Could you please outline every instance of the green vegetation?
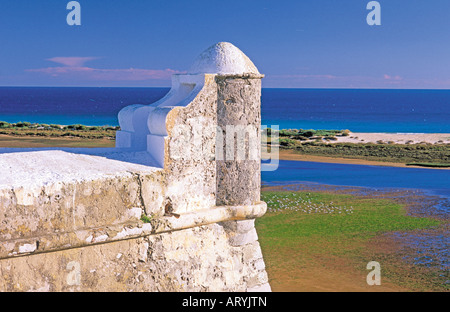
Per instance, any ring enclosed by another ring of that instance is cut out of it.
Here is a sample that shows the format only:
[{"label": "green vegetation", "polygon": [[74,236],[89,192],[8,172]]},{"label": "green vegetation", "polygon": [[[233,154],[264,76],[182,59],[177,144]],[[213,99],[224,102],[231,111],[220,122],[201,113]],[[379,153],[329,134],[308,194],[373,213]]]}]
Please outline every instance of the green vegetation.
[{"label": "green vegetation", "polygon": [[259,229],[264,233],[266,244],[291,244],[293,239],[310,239],[319,240],[326,238],[366,239],[382,232],[419,229],[439,225],[439,220],[406,216],[405,208],[394,202],[384,199],[376,199],[338,194],[299,192],[262,192],[262,200],[268,204],[269,210],[267,214],[259,220]]},{"label": "green vegetation", "polygon": [[144,214],[142,214],[140,220],[145,223],[150,223],[152,219],[152,217],[150,217]]},{"label": "green vegetation", "polygon": [[8,128],[10,127],[10,123],[2,121],[0,121],[0,128]]},{"label": "green vegetation", "polygon": [[442,167],[450,164],[450,144],[387,144],[380,143],[376,144],[372,143],[337,143],[329,144],[322,142],[311,141],[301,142],[290,138],[280,137],[280,148],[291,149],[302,154],[310,155],[336,157],[351,158],[380,161],[385,161],[403,163],[437,163]]},{"label": "green vegetation", "polygon": [[[311,129],[307,130],[301,129],[284,129],[278,131],[280,141],[280,145],[288,147],[291,145],[295,145],[297,142],[313,140],[319,141],[323,139],[324,140],[336,140],[336,136],[348,136],[350,132],[349,130],[315,130]],[[268,128],[267,133],[269,136],[275,130]]]},{"label": "green vegetation", "polygon": [[[269,274],[273,276],[282,275],[285,271],[289,275],[299,268],[306,270],[311,266],[325,266],[329,263],[344,263],[352,270],[360,271],[362,275],[367,273],[365,266],[373,254],[369,242],[378,235],[389,232],[419,230],[439,226],[441,221],[429,218],[419,218],[406,215],[405,208],[392,200],[342,194],[278,191],[280,192],[262,192],[261,199],[268,204],[268,212],[261,218],[257,219],[256,224],[260,242],[264,255]],[[403,268],[389,264],[387,260],[383,264],[387,272],[391,266],[397,268],[384,277],[394,282],[400,282],[395,277],[402,276],[404,282],[406,274],[411,281],[407,286],[411,288],[414,280],[429,278],[428,273],[414,275],[410,272],[397,272]],[[444,281],[432,286],[442,289]]]},{"label": "green vegetation", "polygon": [[16,136],[29,136],[52,137],[70,137],[88,139],[103,139],[101,138],[115,139],[115,134],[119,127],[103,126],[85,126],[80,124],[63,126],[54,124],[49,125],[26,122],[11,123],[0,121],[0,134]]},{"label": "green vegetation", "polygon": [[[338,136],[349,136],[350,130],[302,130],[290,129],[288,130],[278,130],[280,149],[285,149],[292,150],[304,155],[335,157],[404,163],[437,168],[449,167],[450,163],[450,144],[433,144],[427,143],[411,144],[412,141],[405,144],[393,144],[393,142],[384,142],[380,140],[376,143],[334,143]],[[263,144],[270,141],[263,137]],[[268,129],[268,135],[275,130]]]}]

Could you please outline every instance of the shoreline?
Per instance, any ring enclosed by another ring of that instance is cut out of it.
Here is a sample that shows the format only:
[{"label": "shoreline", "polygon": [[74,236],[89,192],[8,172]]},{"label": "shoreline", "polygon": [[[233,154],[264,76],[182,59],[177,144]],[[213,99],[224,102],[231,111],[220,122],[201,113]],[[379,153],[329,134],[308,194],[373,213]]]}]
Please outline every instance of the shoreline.
[{"label": "shoreline", "polygon": [[348,130],[337,131],[333,130],[301,130],[292,129],[288,130],[280,130],[280,142],[278,159],[283,160],[303,161],[364,165],[412,168],[441,169],[450,169],[449,160],[445,153],[450,149],[450,133],[370,133],[352,132]]},{"label": "shoreline", "polygon": [[[387,133],[383,132],[373,133],[352,132],[348,130],[309,130],[281,129],[280,134],[280,139],[288,140],[289,144],[280,146],[278,159],[283,160],[362,165],[449,170],[448,157],[443,156],[450,145],[450,133]],[[82,125],[63,126],[59,125],[32,124],[25,122],[10,124],[0,121],[0,148],[39,147],[114,147],[116,128],[108,127],[90,127]],[[422,158],[409,156],[409,159],[396,159],[397,155],[413,155],[416,151],[407,151],[415,146],[426,149],[426,152],[421,154]],[[366,145],[378,148],[374,155],[362,156],[360,147]],[[341,153],[340,151],[329,153],[324,149],[332,148],[336,143],[336,149],[343,145],[350,145],[350,152]],[[428,159],[428,150],[434,150],[435,148],[444,149],[444,154],[437,154],[433,152],[434,158]],[[401,150],[392,157],[382,151],[386,149],[391,150],[397,149]],[[317,142],[323,146],[314,147]]]},{"label": "shoreline", "polygon": [[75,147],[77,148],[82,147],[88,148],[93,147],[115,147],[115,141],[108,138],[92,138],[70,137],[59,136],[51,137],[47,137],[27,135],[20,136],[16,135],[10,135],[0,134],[0,148],[31,148],[62,147],[68,148]]},{"label": "shoreline", "polygon": [[385,161],[379,161],[351,158],[338,157],[322,156],[303,154],[298,153],[292,150],[280,149],[279,152],[279,160],[298,161],[303,161],[325,163],[348,164],[360,165],[377,166],[397,167],[410,168],[432,169],[441,170],[449,170],[450,168],[440,168],[428,167],[413,165],[407,165],[404,163],[400,163]]}]

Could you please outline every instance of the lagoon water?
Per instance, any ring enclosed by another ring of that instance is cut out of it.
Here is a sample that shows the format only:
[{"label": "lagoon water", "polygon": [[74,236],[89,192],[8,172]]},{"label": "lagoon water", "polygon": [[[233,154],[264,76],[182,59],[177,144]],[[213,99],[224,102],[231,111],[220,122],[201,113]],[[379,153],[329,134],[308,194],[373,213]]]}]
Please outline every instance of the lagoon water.
[{"label": "lagoon water", "polygon": [[423,168],[411,168],[363,165],[310,162],[304,161],[287,161],[281,160],[277,170],[273,171],[262,171],[262,182],[268,185],[283,185],[304,182],[343,186],[354,186],[381,189],[397,189],[421,190],[430,195],[437,195],[450,200],[450,170],[443,170]]}]

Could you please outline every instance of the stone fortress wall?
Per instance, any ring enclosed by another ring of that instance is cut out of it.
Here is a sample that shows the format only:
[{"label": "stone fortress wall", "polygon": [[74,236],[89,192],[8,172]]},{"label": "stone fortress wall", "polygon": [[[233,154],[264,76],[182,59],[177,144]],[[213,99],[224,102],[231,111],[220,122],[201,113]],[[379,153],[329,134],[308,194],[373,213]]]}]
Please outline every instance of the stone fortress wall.
[{"label": "stone fortress wall", "polygon": [[271,291],[254,223],[266,210],[266,204],[260,201],[261,117],[260,113],[261,75],[248,57],[232,44],[221,42],[204,51],[197,59],[187,74],[173,76],[171,89],[165,97],[151,105],[130,105],[121,110],[118,116],[121,130],[116,133],[116,148],[0,149],[0,291]]}]

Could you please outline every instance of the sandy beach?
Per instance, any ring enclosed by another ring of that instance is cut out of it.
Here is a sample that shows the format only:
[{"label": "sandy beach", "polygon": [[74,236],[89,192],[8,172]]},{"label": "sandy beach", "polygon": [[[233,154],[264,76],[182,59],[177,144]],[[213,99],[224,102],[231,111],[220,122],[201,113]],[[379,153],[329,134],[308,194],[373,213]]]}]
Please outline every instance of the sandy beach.
[{"label": "sandy beach", "polygon": [[413,167],[411,166],[406,166],[406,164],[400,163],[389,162],[373,161],[361,159],[357,159],[337,157],[333,157],[310,155],[304,155],[296,152],[292,150],[287,150],[281,149],[279,152],[279,159],[282,160],[310,161],[311,162],[335,163],[344,164],[349,164],[372,165],[382,166],[399,167]]},{"label": "sandy beach", "polygon": [[442,144],[450,144],[450,133],[364,133],[350,132],[349,136],[336,136],[337,141],[330,141],[330,143],[377,143],[381,140],[383,143],[400,144],[415,144],[419,143]]}]

